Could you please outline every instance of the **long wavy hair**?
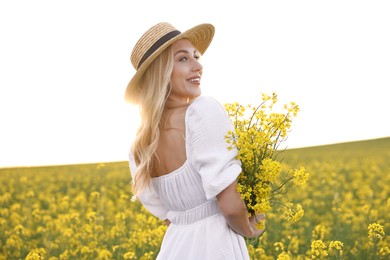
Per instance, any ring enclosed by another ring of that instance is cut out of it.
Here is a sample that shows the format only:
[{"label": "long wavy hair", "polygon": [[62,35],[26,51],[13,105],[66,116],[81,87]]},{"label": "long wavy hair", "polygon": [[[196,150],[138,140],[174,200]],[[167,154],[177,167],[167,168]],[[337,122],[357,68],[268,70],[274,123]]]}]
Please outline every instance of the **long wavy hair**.
[{"label": "long wavy hair", "polygon": [[158,145],[158,141],[160,134],[160,122],[167,98],[170,91],[170,80],[173,69],[173,56],[170,46],[152,62],[145,73],[139,86],[140,92],[140,103],[139,103],[141,118],[141,123],[132,147],[132,152],[137,165],[137,169],[135,173],[135,177],[132,181],[133,187],[133,191],[135,195],[139,194],[146,186],[150,184],[151,178],[151,173],[154,169],[154,165],[158,160],[155,153]]}]

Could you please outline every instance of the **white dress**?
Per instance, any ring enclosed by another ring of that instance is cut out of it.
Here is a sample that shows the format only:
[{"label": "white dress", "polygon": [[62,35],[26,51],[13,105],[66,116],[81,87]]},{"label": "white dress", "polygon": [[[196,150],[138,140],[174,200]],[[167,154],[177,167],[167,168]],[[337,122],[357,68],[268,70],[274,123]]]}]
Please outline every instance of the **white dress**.
[{"label": "white dress", "polygon": [[[139,199],[146,209],[161,220],[167,219],[171,222],[165,234],[157,259],[168,260],[175,259],[186,260],[213,259],[236,260],[249,259],[247,248],[243,237],[235,232],[228,226],[217,205],[216,196],[236,179],[241,171],[240,162],[234,158],[238,152],[234,150],[228,151],[225,137],[229,129],[233,131],[233,126],[224,109],[214,98],[202,96],[195,99],[187,109],[185,118],[186,128],[186,160],[183,165],[171,173],[152,179],[151,185],[139,195]],[[133,175],[136,167],[132,154],[130,153],[130,168]]]}]

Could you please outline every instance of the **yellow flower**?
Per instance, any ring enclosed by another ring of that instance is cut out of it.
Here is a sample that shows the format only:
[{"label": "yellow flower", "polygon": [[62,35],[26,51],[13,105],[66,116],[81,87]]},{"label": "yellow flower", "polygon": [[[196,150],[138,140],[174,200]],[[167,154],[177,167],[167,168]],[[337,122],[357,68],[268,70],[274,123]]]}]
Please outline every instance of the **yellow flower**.
[{"label": "yellow flower", "polygon": [[42,259],[40,255],[38,253],[34,252],[30,252],[26,257],[26,260],[40,260]]},{"label": "yellow flower", "polygon": [[276,242],[272,245],[274,246],[276,251],[284,251],[284,244],[281,242]]},{"label": "yellow flower", "polygon": [[[263,93],[260,104],[255,106],[250,104],[246,106],[236,103],[238,102],[225,104],[225,108],[234,125],[234,131],[229,131],[225,138],[229,149],[236,148],[238,152],[237,159],[241,160],[242,172],[238,179],[237,191],[241,194],[241,198],[245,201],[247,208],[250,213],[264,213],[271,210],[272,205],[279,205],[282,203],[275,203],[286,190],[287,184],[291,179],[283,179],[279,183],[282,170],[282,165],[276,158],[276,153],[280,143],[284,141],[291,126],[292,117],[296,116],[299,108],[294,102],[284,105],[284,113],[278,113],[271,111],[278,100],[276,94],[268,95]],[[302,168],[295,171],[294,182],[300,185],[305,183],[309,175]],[[301,207],[290,216],[295,221],[299,220],[303,214]]]},{"label": "yellow flower", "polygon": [[328,233],[328,231],[324,225],[318,224],[320,225],[316,225],[312,231],[312,239],[315,240],[324,240],[325,237]]},{"label": "yellow flower", "polygon": [[388,246],[384,246],[380,248],[379,252],[379,256],[383,257],[383,258],[384,260],[385,258],[384,259],[385,256],[389,256],[390,254],[390,247]]},{"label": "yellow flower", "polygon": [[265,175],[262,177],[265,182],[275,182],[276,179],[279,175],[282,169],[280,162],[272,160],[271,158],[265,158],[262,162],[261,166],[259,167],[259,171],[260,169],[262,175]]},{"label": "yellow flower", "polygon": [[309,177],[309,175],[302,166],[301,168],[297,169],[294,170],[293,177],[294,177],[293,182],[295,185],[300,186],[304,184],[305,184]]},{"label": "yellow flower", "polygon": [[88,255],[92,253],[93,251],[94,250],[87,246],[82,246],[80,251],[82,255]]},{"label": "yellow flower", "polygon": [[284,211],[284,216],[287,221],[297,222],[298,221],[304,216],[304,211],[301,205],[299,204],[296,205],[296,207],[293,203],[289,203],[286,207]]},{"label": "yellow flower", "polygon": [[103,260],[108,259],[112,259],[112,254],[109,250],[105,249],[101,249],[100,251],[99,249],[98,258],[98,259],[102,259]]},{"label": "yellow flower", "polygon": [[87,213],[86,218],[90,221],[92,222],[96,220],[97,216],[97,213],[93,211],[91,211]]},{"label": "yellow flower", "polygon": [[342,242],[338,241],[332,241],[329,243],[328,250],[330,254],[335,256],[337,255],[342,256],[343,254],[343,249],[342,251],[344,244]]},{"label": "yellow flower", "polygon": [[37,248],[39,249],[34,249],[28,253],[28,254],[25,259],[28,260],[38,260],[45,259],[46,254],[46,250],[43,248]]},{"label": "yellow flower", "polygon": [[99,199],[100,197],[100,193],[96,191],[92,191],[94,192],[90,192],[92,193],[90,195],[91,199],[95,200],[93,199]]},{"label": "yellow flower", "polygon": [[73,230],[69,228],[68,227],[65,231],[64,229],[63,235],[68,238],[71,238],[73,235]]},{"label": "yellow flower", "polygon": [[382,225],[375,223],[371,223],[373,224],[369,224],[368,229],[368,236],[371,240],[375,241],[380,240],[384,237],[385,233]]},{"label": "yellow flower", "polygon": [[124,259],[127,260],[131,259],[135,259],[135,253],[133,252],[126,252],[123,256]]},{"label": "yellow flower", "polygon": [[261,220],[256,223],[256,228],[259,230],[263,230],[265,227],[265,220]]},{"label": "yellow flower", "polygon": [[284,252],[280,253],[277,257],[277,260],[290,260],[291,258],[288,253]]},{"label": "yellow flower", "polygon": [[312,259],[316,259],[320,258],[325,257],[328,255],[326,251],[326,246],[323,242],[322,240],[316,240],[311,243],[311,252],[310,250],[311,257]]}]

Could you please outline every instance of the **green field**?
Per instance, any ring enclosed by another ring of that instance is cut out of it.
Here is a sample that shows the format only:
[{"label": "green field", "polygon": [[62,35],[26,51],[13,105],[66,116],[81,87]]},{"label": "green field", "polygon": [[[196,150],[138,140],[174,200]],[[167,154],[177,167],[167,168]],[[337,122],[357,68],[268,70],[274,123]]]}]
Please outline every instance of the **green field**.
[{"label": "green field", "polygon": [[[130,175],[127,162],[24,168],[8,168],[0,169],[0,259],[154,259],[157,252],[166,227],[142,208],[138,202],[131,202]],[[286,168],[296,168],[303,165],[310,174],[309,182],[298,190],[290,189],[287,195],[295,203],[300,203],[305,211],[304,217],[296,223],[285,222],[275,211],[267,214],[267,230],[258,248],[250,248],[250,253],[253,259],[321,259],[389,259],[390,245],[388,234],[390,230],[390,138],[372,140],[289,150],[280,153],[278,159],[282,160]],[[336,248],[340,241],[343,245],[342,250]]]}]

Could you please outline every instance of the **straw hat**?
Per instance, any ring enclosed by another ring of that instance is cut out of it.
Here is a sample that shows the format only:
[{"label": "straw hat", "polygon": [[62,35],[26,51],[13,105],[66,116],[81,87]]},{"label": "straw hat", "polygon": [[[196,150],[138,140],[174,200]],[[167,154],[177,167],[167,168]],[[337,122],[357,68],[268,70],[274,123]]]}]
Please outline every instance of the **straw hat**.
[{"label": "straw hat", "polygon": [[214,35],[214,26],[210,24],[200,24],[182,33],[170,24],[163,22],[155,25],[145,32],[135,45],[131,54],[131,62],[136,71],[135,75],[131,79],[126,89],[125,96],[126,101],[137,104],[139,101],[139,89],[138,85],[144,73],[148,67],[162,51],[175,42],[181,39],[188,39],[201,54],[203,55],[210,44]]}]

